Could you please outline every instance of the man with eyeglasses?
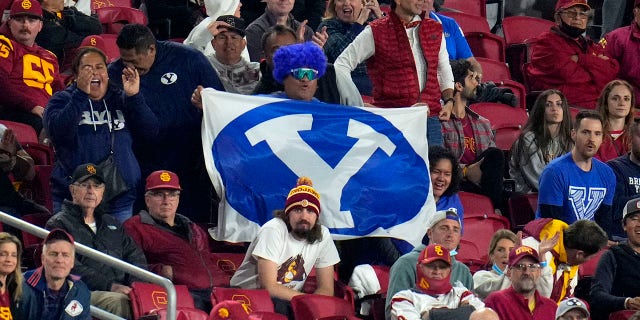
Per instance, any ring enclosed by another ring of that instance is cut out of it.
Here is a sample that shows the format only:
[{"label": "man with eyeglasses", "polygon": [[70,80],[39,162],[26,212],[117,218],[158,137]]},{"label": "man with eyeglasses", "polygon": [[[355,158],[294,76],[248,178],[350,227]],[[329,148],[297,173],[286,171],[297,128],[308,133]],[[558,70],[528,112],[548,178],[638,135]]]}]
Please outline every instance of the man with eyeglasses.
[{"label": "man with eyeglasses", "polygon": [[580,108],[595,109],[597,100],[601,91],[607,83],[615,78],[619,67],[618,62],[608,56],[605,51],[605,42],[597,43],[584,36],[589,18],[591,7],[587,4],[587,0],[557,0],[554,17],[556,24],[550,31],[540,34],[536,39],[531,48],[531,62],[525,69],[532,90],[558,89],[563,92],[571,105]]},{"label": "man with eyeglasses", "polygon": [[640,275],[637,271],[640,267],[640,198],[636,198],[627,202],[622,213],[622,226],[627,235],[627,241],[612,247],[602,255],[591,283],[590,301],[592,308],[592,316],[593,320],[607,319],[609,313],[624,310],[640,310]]},{"label": "man with eyeglasses", "polygon": [[538,252],[531,247],[525,246],[520,246],[513,249],[509,254],[509,261],[506,274],[511,282],[511,287],[491,293],[485,300],[485,306],[491,308],[497,312],[501,319],[516,319],[520,320],[535,319],[554,319],[556,314],[557,304],[552,300],[541,295],[536,288],[536,283],[541,275],[541,266]]},{"label": "man with eyeglasses", "polygon": [[320,102],[314,96],[318,87],[318,79],[324,75],[326,68],[327,60],[321,48],[311,42],[296,44],[280,47],[275,53],[273,57],[273,75],[275,80],[284,86],[284,91],[272,94],[272,96],[296,100]]},{"label": "man with eyeglasses", "polygon": [[224,15],[217,18],[216,21],[226,22],[226,26],[221,24],[215,31],[211,44],[215,52],[208,56],[209,61],[211,62],[227,92],[245,94],[251,94],[258,83],[260,75],[260,64],[257,62],[250,62],[245,60],[242,56],[242,52],[246,46],[245,31],[245,23],[243,19],[230,15]]},{"label": "man with eyeglasses", "polygon": [[[585,302],[580,299],[576,298],[569,298],[560,302],[557,309],[556,314],[555,320],[585,320],[589,319],[590,314]],[[594,317],[593,320],[597,320]]]},{"label": "man with eyeglasses", "polygon": [[151,271],[169,279],[176,285],[187,285],[197,308],[209,313],[211,309],[210,297],[212,288],[218,286],[229,286],[228,279],[217,266],[217,260],[212,255],[209,245],[207,232],[183,215],[177,213],[181,190],[179,177],[173,172],[165,170],[160,170],[152,173],[147,177],[144,198],[147,208],[125,222],[124,227],[127,232],[135,241],[143,251],[147,259]]},{"label": "man with eyeglasses", "polygon": [[[116,219],[104,211],[104,207],[101,205],[105,189],[104,179],[101,171],[95,164],[87,163],[78,166],[72,173],[72,182],[69,188],[73,200],[64,200],[60,211],[48,220],[45,227],[50,230],[57,228],[65,230],[79,243],[146,270],[147,264],[144,254]],[[131,289],[129,284],[136,280],[125,272],[88,257],[76,255],[75,264],[71,273],[81,276],[91,291],[91,304],[124,318],[132,318],[130,301],[128,295]]]},{"label": "man with eyeglasses", "polygon": [[49,232],[43,242],[41,258],[42,267],[27,271],[24,275],[23,292],[18,305],[18,310],[12,310],[16,319],[68,319],[87,320],[91,319],[90,310],[90,292],[85,283],[76,276],[70,274],[74,264],[75,250],[73,237],[62,229],[54,229]]}]

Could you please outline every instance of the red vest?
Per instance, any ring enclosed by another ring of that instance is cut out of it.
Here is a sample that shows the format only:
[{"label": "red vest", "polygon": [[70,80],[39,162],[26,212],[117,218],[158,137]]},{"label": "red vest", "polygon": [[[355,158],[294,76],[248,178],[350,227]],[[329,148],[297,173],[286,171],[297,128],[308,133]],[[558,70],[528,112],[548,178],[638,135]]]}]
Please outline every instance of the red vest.
[{"label": "red vest", "polygon": [[430,115],[436,115],[441,109],[440,99],[441,93],[437,75],[438,58],[442,39],[443,30],[441,24],[428,18],[422,20],[419,26],[419,37],[423,55],[427,65],[426,85],[424,90],[420,92],[416,66],[406,30],[396,13],[391,12],[389,16],[374,21],[370,23],[375,45],[375,53],[367,62],[367,68],[369,76],[373,84],[373,96],[375,105],[381,107],[408,107],[418,102],[425,102],[429,105]]}]

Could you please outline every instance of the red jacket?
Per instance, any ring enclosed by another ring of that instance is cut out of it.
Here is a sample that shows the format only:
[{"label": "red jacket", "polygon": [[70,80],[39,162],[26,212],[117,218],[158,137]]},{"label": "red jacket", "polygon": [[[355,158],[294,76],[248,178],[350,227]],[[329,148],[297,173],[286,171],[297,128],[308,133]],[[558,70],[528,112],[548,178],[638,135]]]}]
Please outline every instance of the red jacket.
[{"label": "red jacket", "polygon": [[180,285],[185,285],[190,289],[207,289],[216,286],[228,286],[230,277],[217,267],[215,257],[211,254],[208,239],[208,234],[201,228],[184,216],[177,214],[175,219],[187,224],[189,228],[188,241],[178,235],[169,229],[159,224],[145,211],[141,211],[140,214],[129,219],[124,224],[125,230],[135,241],[145,254],[150,270],[158,275],[163,265],[170,265],[173,269],[173,276],[172,283]]},{"label": "red jacket", "polygon": [[373,85],[373,92],[374,104],[381,107],[408,107],[418,102],[425,102],[429,105],[430,115],[437,115],[441,109],[440,101],[441,93],[437,76],[438,57],[442,39],[442,24],[428,18],[422,20],[419,26],[419,35],[423,55],[428,66],[427,70],[426,85],[424,90],[420,92],[416,66],[406,30],[398,16],[392,12],[386,18],[378,19],[370,23],[375,45],[375,54],[367,60],[367,70]]},{"label": "red jacket", "polygon": [[[557,89],[562,91],[571,105],[583,108],[594,109],[601,91],[607,83],[616,78],[619,67],[618,62],[614,59],[603,59],[597,56],[605,54],[605,49],[603,45],[582,37],[577,40],[571,38],[564,34],[556,27],[552,27],[550,31],[544,33],[537,37],[536,41],[531,49],[531,62],[525,70],[533,90]],[[578,58],[578,63],[570,59],[575,54]]]},{"label": "red jacket", "polygon": [[542,296],[536,290],[534,295],[535,299],[535,307],[533,312],[529,312],[528,301],[521,295],[516,293],[512,286],[502,290],[491,293],[485,300],[485,306],[493,309],[499,315],[500,319],[535,320],[551,320],[555,319],[557,304],[552,300]]}]

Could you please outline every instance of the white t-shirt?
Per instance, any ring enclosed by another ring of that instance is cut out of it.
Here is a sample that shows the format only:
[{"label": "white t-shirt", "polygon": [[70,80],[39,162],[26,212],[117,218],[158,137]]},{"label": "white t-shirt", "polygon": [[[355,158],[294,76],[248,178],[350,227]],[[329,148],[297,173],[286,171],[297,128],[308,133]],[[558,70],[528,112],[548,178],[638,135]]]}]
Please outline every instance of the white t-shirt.
[{"label": "white t-shirt", "polygon": [[313,268],[323,268],[335,265],[340,259],[328,229],[322,225],[322,240],[311,245],[305,240],[296,240],[288,231],[285,222],[279,218],[274,218],[263,225],[249,248],[242,264],[235,273],[231,280],[231,286],[236,286],[246,289],[253,289],[260,288],[257,266],[257,259],[262,258],[275,262],[278,266],[277,282],[287,287],[299,291],[303,288],[306,278]]}]

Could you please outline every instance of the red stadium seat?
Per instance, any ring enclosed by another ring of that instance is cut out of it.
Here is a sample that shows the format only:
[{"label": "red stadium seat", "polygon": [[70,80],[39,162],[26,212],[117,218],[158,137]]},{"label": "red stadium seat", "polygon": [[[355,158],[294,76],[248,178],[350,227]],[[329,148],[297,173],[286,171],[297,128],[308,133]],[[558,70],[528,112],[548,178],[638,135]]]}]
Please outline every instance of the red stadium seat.
[{"label": "red stadium seat", "polygon": [[232,288],[216,287],[212,289],[211,300],[212,305],[215,305],[223,301],[231,300],[240,302],[248,313],[251,314],[255,312],[274,312],[274,306],[268,291],[264,289],[248,289]]},{"label": "red stadium seat", "polygon": [[486,196],[470,192],[460,191],[458,195],[464,209],[464,218],[475,216],[483,217],[490,214],[495,214],[493,205],[490,199]]},{"label": "red stadium seat", "polygon": [[515,125],[519,125],[523,126],[527,122],[528,116],[525,110],[508,106],[500,103],[474,103],[469,107],[475,112],[488,119],[493,129]]},{"label": "red stadium seat", "polygon": [[504,80],[511,80],[510,72],[508,66],[503,62],[491,59],[479,57],[476,57],[476,59],[480,64],[482,68],[483,74],[482,81],[492,81],[496,83],[499,83]]},{"label": "red stadium seat", "polygon": [[510,222],[512,227],[514,231],[518,231],[522,230],[527,223],[535,219],[535,213],[537,209],[538,197],[538,193],[533,193],[529,194],[526,194],[514,196],[508,199],[508,204],[510,215]]},{"label": "red stadium seat", "polygon": [[296,319],[314,320],[325,319],[342,319],[355,320],[360,318],[355,317],[353,306],[344,300],[335,297],[312,294],[295,296],[291,301],[291,305]]},{"label": "red stadium seat", "polygon": [[611,320],[628,320],[637,312],[639,311],[635,310],[622,310],[610,314],[608,319]]},{"label": "red stadium seat", "polygon": [[609,249],[608,247],[605,247],[598,252],[589,259],[589,260],[582,264],[580,264],[578,274],[580,278],[589,277],[593,277],[595,274],[596,269],[599,261],[603,253]]},{"label": "red stadium seat", "polygon": [[494,135],[496,147],[505,152],[510,152],[513,143],[517,140],[520,135],[522,131],[522,125],[515,123],[513,124],[503,124],[499,126],[492,126],[492,130],[494,131]]},{"label": "red stadium seat", "polygon": [[518,99],[518,107],[526,110],[526,96],[527,94],[526,89],[523,84],[513,80],[503,80],[495,84],[499,86],[498,87],[511,89],[514,94]]},{"label": "red stadium seat", "polygon": [[465,37],[475,58],[485,58],[503,62],[505,62],[505,46],[504,39],[501,37],[488,32],[465,32]]},{"label": "red stadium seat", "polygon": [[18,141],[21,145],[28,144],[35,144],[39,143],[37,134],[33,128],[29,125],[22,123],[5,120],[0,120],[0,123],[5,125],[7,128],[12,129]]},{"label": "red stadium seat", "polygon": [[[165,290],[160,286],[155,284],[139,282],[134,282],[131,286],[129,297],[131,301],[133,315],[135,319],[148,315],[159,315],[161,319],[166,319],[166,313],[160,311],[167,308],[168,298]],[[195,308],[193,299],[185,285],[176,285],[175,287],[177,298],[176,308],[178,314],[182,314],[183,319],[205,320],[209,319],[209,315],[202,311]]]},{"label": "red stadium seat", "polygon": [[20,184],[18,191],[22,196],[46,207],[51,212],[53,208],[53,204],[50,187],[50,178],[53,167],[50,165],[35,165],[36,174],[34,179],[30,181],[25,181]]},{"label": "red stadium seat", "polygon": [[[355,311],[355,294],[352,288],[346,285],[338,280],[334,280],[334,297],[336,297],[344,300],[351,305]],[[317,279],[315,276],[315,269],[313,269],[311,273],[306,280],[302,291],[310,293],[314,292],[317,286]]]},{"label": "red stadium seat", "polygon": [[534,38],[542,33],[550,30],[555,24],[553,21],[527,16],[512,16],[508,17],[505,17],[502,23],[504,38],[507,45],[520,44],[524,43],[528,39]]},{"label": "red stadium seat", "polygon": [[146,17],[141,10],[124,7],[105,7],[96,9],[96,14],[103,27],[103,33],[112,34],[118,34],[124,25],[136,23],[146,25],[147,21]]},{"label": "red stadium seat", "polygon": [[483,17],[486,17],[486,4],[485,0],[446,0],[444,7],[453,9],[461,11],[465,13]]},{"label": "red stadium seat", "polygon": [[510,225],[508,219],[503,216],[494,213],[483,216],[467,216],[465,213],[464,222],[464,234],[462,235],[462,239],[472,242],[477,246],[480,254],[478,258],[485,264],[489,263],[488,253],[490,240],[496,231],[502,229],[510,229]]},{"label": "red stadium seat", "polygon": [[458,253],[455,257],[457,261],[459,261],[468,266],[472,274],[479,270],[483,270],[486,264],[486,262],[481,259],[482,255],[477,245],[469,240],[461,239],[459,244]]},{"label": "red stadium seat", "polygon": [[457,12],[448,11],[444,12],[439,12],[439,13],[452,18],[456,21],[462,30],[465,35],[470,32],[480,32],[491,33],[490,28],[486,18],[481,16],[468,13],[464,12]]},{"label": "red stadium seat", "polygon": [[217,283],[217,286],[229,286],[231,278],[244,259],[245,254],[241,253],[212,253],[212,259],[214,259],[217,266],[222,274],[217,275],[216,278],[223,278],[222,283]]}]

